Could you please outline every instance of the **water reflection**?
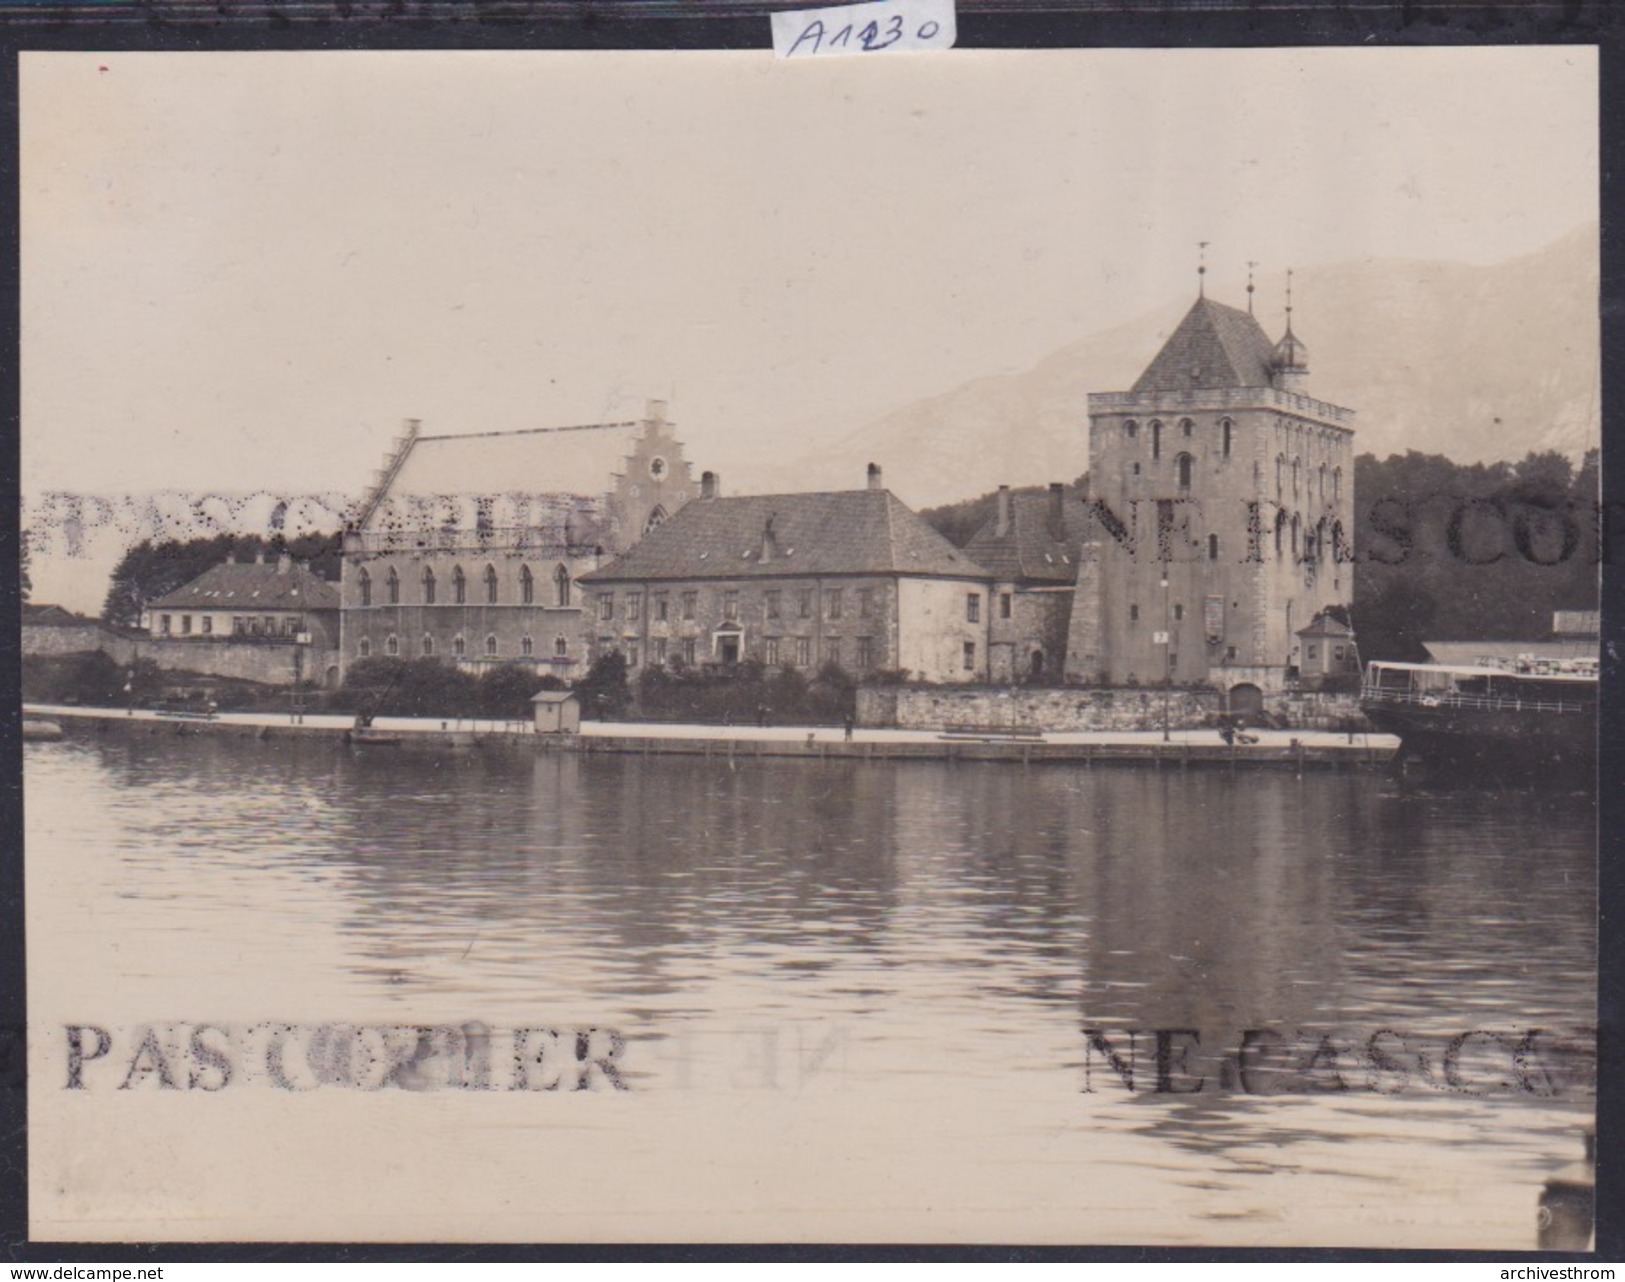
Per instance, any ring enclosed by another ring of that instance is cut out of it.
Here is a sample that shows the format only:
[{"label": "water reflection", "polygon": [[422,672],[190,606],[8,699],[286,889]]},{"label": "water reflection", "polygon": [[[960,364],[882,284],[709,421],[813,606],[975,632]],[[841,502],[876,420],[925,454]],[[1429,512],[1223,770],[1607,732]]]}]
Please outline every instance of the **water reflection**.
[{"label": "water reflection", "polygon": [[[726,954],[759,954],[790,974],[864,964],[950,969],[975,999],[1027,1003],[1104,1027],[1198,1027],[1225,1044],[1244,1028],[1406,1020],[1453,1028],[1464,1019],[1586,1023],[1591,1018],[1594,929],[1593,811],[1587,805],[1526,795],[1409,795],[1371,775],[956,767],[923,763],[797,762],[455,751],[434,755],[201,739],[113,739],[30,749],[29,804],[61,817],[87,808],[108,810],[133,896],[165,889],[177,855],[192,887],[215,870],[272,870],[325,887],[355,965],[385,983],[460,943],[459,960],[501,964],[489,941],[503,940],[517,963],[568,953],[592,960],[590,988],[603,995],[673,996]],[[470,992],[479,992],[479,964],[463,969]]]},{"label": "water reflection", "polygon": [[199,1017],[467,1020],[517,1028],[542,1017],[622,1027],[633,1041],[627,1072],[641,1092],[704,1085],[688,1048],[731,1042],[727,1083],[813,1091],[838,1068],[878,1107],[904,1113],[936,1098],[958,1126],[1014,1163],[1055,1141],[1055,1112],[1088,1098],[1087,1126],[1065,1140],[1138,1135],[1156,1150],[1089,1149],[1089,1162],[1181,1189],[1198,1220],[1249,1222],[1282,1214],[1254,1178],[1260,1172],[1383,1184],[1389,1164],[1464,1144],[1463,1172],[1487,1159],[1534,1174],[1564,1160],[1578,1105],[1555,1127],[1545,1100],[1504,1099],[1491,1136],[1475,1101],[1411,1090],[1400,1103],[1365,1088],[1313,1098],[1224,1093],[1128,1094],[1109,1074],[1084,1098],[1085,1030],[1193,1030],[1182,1081],[1237,1086],[1234,1050],[1255,1029],[1446,1036],[1476,1028],[1570,1028],[1595,1022],[1594,808],[1582,798],[1409,792],[1372,775],[1258,773],[550,754],[521,750],[360,753],[320,742],[114,737],[28,746],[26,781],[31,890],[75,906],[37,948],[70,978],[76,1003]]}]

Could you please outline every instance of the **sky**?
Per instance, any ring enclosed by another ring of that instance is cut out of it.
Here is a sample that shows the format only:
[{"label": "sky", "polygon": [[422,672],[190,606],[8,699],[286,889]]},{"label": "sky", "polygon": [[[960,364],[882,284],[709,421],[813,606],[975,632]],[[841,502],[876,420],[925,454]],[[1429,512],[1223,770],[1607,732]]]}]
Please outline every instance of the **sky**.
[{"label": "sky", "polygon": [[636,418],[648,396],[667,398],[691,456],[721,467],[843,436],[877,416],[975,377],[1025,369],[1056,348],[1193,293],[1200,240],[1216,292],[1237,293],[1247,270],[1383,257],[1495,262],[1533,251],[1597,216],[1597,72],[1589,48],[978,51],[782,63],[764,52],[480,52],[24,53],[21,65],[22,376],[23,492],[360,491],[405,417],[441,434]]}]

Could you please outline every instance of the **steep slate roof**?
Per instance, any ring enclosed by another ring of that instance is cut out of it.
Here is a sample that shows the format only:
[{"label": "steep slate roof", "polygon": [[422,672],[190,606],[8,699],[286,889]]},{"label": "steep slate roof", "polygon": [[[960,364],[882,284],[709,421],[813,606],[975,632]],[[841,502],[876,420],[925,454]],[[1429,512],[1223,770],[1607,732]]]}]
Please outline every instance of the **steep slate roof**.
[{"label": "steep slate roof", "polygon": [[1011,525],[1005,536],[996,535],[997,517],[985,524],[966,545],[964,552],[998,578],[1067,584],[1075,583],[1081,538],[1078,515],[1070,509],[1076,505],[1063,503],[1061,537],[1057,539],[1050,525],[1051,496],[1044,494],[1012,494],[1011,499]]},{"label": "steep slate roof", "polygon": [[1274,345],[1250,313],[1203,298],[1199,298],[1131,389],[1134,393],[1265,387],[1270,385]]},{"label": "steep slate roof", "polygon": [[469,494],[492,495],[514,492],[605,496],[634,447],[641,424],[629,423],[457,435],[420,436],[415,440],[388,490],[388,497],[459,495]]},{"label": "steep slate roof", "polygon": [[22,603],[22,622],[23,626],[44,627],[67,627],[91,625],[99,621],[75,614],[58,605]]},{"label": "steep slate roof", "polygon": [[[744,496],[692,500],[611,564],[580,577],[584,583],[715,578],[765,578],[797,575],[874,574],[986,579],[987,570],[958,549],[887,490],[867,489],[854,491]],[[768,520],[772,519],[774,551],[765,562],[762,558]]]},{"label": "steep slate roof", "polygon": [[148,608],[177,609],[242,610],[252,612],[263,610],[337,610],[339,606],[339,587],[296,565],[280,572],[276,564],[226,563],[212,568],[189,583],[151,602]]}]

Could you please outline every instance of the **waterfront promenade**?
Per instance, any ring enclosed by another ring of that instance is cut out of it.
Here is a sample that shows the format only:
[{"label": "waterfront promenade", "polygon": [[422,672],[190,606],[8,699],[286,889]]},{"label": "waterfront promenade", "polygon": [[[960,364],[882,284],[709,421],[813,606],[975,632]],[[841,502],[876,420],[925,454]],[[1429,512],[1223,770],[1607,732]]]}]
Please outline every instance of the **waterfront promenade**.
[{"label": "waterfront promenade", "polygon": [[[1393,758],[1399,740],[1388,735],[1297,730],[1256,730],[1247,732],[1257,742],[1226,745],[1213,728],[1172,729],[1166,741],[1161,730],[1029,733],[945,731],[856,727],[849,742],[840,726],[751,725],[729,726],[626,721],[584,722],[579,735],[537,735],[528,720],[379,717],[371,725],[372,734],[400,740],[400,746],[469,747],[498,742],[529,744],[540,748],[609,753],[888,759],[1056,761],[1312,766],[1379,765]],[[354,727],[353,717],[333,714],[221,713],[209,719],[154,711],[25,705],[25,716],[53,720],[68,731],[222,734],[270,739],[292,736],[342,737]]]}]

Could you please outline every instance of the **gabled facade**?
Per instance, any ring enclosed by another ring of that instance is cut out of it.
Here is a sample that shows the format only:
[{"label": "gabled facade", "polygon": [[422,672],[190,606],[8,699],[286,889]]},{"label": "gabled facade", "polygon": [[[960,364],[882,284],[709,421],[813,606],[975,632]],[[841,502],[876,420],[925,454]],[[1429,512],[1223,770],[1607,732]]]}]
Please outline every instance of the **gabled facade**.
[{"label": "gabled facade", "polygon": [[989,680],[1000,683],[1060,678],[1083,538],[1084,506],[1066,498],[1064,487],[1057,482],[1044,494],[1013,494],[1007,485],[999,488],[994,518],[973,536],[964,551],[992,575],[989,641]]},{"label": "gabled facade", "polygon": [[586,670],[584,615],[579,577],[624,551],[696,496],[697,488],[663,401],[652,401],[640,421],[502,433],[426,436],[413,421],[397,442],[345,539],[342,586],[343,651],[346,664],[368,657],[434,657],[469,667],[518,662],[571,679]]},{"label": "gabled facade", "polygon": [[1083,548],[1069,632],[1066,675],[1079,682],[1122,684],[1210,684],[1245,695],[1298,683],[1304,666],[1301,631],[1329,606],[1347,604],[1353,587],[1349,543],[1353,526],[1353,411],[1308,395],[1308,353],[1289,325],[1281,342],[1272,343],[1252,314],[1202,297],[1194,305],[1131,390],[1089,395],[1092,538]]},{"label": "gabled facade", "polygon": [[951,544],[883,487],[879,469],[871,466],[867,490],[722,497],[711,474],[703,478],[702,495],[640,541],[631,551],[581,579],[591,614],[585,624],[593,652],[620,651],[634,676],[649,664],[725,665],[754,660],[770,667],[790,666],[810,675],[827,662],[853,673],[905,670],[920,680],[967,682],[987,680],[991,578],[987,570]]}]

